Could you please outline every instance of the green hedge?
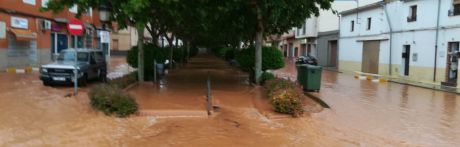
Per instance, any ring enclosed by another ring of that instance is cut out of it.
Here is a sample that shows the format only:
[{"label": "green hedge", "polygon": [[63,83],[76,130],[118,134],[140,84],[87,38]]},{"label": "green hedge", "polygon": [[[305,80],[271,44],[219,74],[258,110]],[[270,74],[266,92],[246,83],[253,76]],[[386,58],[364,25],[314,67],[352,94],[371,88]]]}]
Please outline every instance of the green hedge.
[{"label": "green hedge", "polygon": [[276,79],[275,78],[275,75],[271,73],[267,72],[263,72],[261,76],[261,84],[263,84],[267,81]]},{"label": "green hedge", "polygon": [[199,51],[198,47],[194,46],[190,48],[190,57],[194,57],[194,56],[198,55]]},{"label": "green hedge", "polygon": [[[145,80],[149,80],[153,79],[154,65],[154,59],[155,61],[156,59],[157,63],[164,63],[168,58],[169,60],[169,48],[164,48],[156,47],[155,45],[151,44],[146,44],[144,47],[144,70]],[[137,46],[135,46],[128,51],[127,57],[127,61],[129,65],[135,68],[139,67],[138,66],[138,50]]]},{"label": "green hedge", "polygon": [[225,54],[225,59],[227,60],[231,60],[235,59],[235,55],[237,51],[236,49],[229,49],[231,50],[227,50]]},{"label": "green hedge", "polygon": [[[271,69],[278,69],[284,67],[285,63],[283,54],[278,48],[270,47],[263,47],[262,54],[262,70],[265,71]],[[239,64],[242,69],[246,71],[252,72],[255,65],[255,50],[254,46],[249,48],[240,50],[236,55],[235,58]]]}]

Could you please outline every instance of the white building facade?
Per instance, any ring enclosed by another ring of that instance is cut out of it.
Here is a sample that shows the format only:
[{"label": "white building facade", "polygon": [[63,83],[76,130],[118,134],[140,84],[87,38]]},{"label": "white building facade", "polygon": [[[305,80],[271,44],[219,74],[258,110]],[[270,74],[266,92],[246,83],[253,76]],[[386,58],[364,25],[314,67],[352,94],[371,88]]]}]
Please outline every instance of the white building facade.
[{"label": "white building facade", "polygon": [[459,50],[460,34],[460,0],[388,0],[364,6],[357,9],[341,12],[340,31],[339,45],[342,50],[339,53],[339,70],[346,72],[358,71],[383,75],[394,78],[426,83],[431,83],[440,84],[457,87],[458,79],[458,54],[454,53]]},{"label": "white building facade", "polygon": [[321,10],[318,17],[307,18],[305,22],[301,28],[296,28],[295,33],[295,37],[298,41],[294,47],[294,48],[298,48],[299,53],[297,54],[303,56],[310,55],[318,58],[319,65],[327,67],[337,67],[338,62],[338,56],[339,20],[339,16],[336,12],[348,10],[359,7],[359,5],[367,4],[371,2],[375,2],[379,0],[335,0],[331,5],[331,10]]}]

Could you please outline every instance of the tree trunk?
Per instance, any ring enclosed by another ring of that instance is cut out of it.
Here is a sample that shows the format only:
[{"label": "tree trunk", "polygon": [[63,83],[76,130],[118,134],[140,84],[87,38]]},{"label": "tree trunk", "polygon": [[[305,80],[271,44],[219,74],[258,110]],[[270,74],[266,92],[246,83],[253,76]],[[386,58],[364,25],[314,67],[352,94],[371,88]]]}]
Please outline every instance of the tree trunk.
[{"label": "tree trunk", "polygon": [[174,46],[173,44],[174,40],[174,36],[172,34],[171,37],[168,37],[166,33],[166,37],[169,45],[168,44],[170,51],[170,55],[169,59],[170,63],[169,65],[169,69],[172,69],[173,67],[173,50]]},{"label": "tree trunk", "polygon": [[179,39],[177,38],[175,38],[175,45],[177,49],[179,46],[179,41],[178,43]]},{"label": "tree trunk", "polygon": [[190,41],[186,41],[186,49],[187,47],[186,52],[187,56],[186,54],[186,59],[189,60],[190,58]]},{"label": "tree trunk", "polygon": [[144,81],[144,48],[143,50],[144,44],[144,28],[137,28],[138,36],[138,69],[138,73],[139,83],[143,83]]},{"label": "tree trunk", "polygon": [[147,30],[150,34],[152,38],[152,43],[157,47],[159,47],[158,40],[159,36],[157,32],[156,28],[154,28],[152,23],[151,21],[150,25],[146,25],[146,28]]},{"label": "tree trunk", "polygon": [[263,37],[264,29],[261,11],[260,7],[257,5],[256,4],[257,18],[257,29],[256,33],[255,50],[255,65],[254,72],[255,80],[256,84],[260,84],[260,78],[262,74],[262,49]]}]

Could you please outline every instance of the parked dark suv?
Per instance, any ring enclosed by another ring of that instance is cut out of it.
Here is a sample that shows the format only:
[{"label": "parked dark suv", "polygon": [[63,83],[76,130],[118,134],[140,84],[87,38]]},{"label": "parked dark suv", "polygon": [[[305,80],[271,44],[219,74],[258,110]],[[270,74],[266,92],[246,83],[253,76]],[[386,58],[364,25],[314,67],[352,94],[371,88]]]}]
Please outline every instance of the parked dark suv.
[{"label": "parked dark suv", "polygon": [[60,52],[56,62],[49,64],[40,66],[40,78],[43,82],[43,84],[47,86],[53,83],[73,83],[74,79],[75,59],[75,51],[77,52],[77,56],[78,84],[82,86],[86,85],[88,80],[96,79],[104,81],[106,79],[107,69],[107,65],[102,51],[93,49],[67,49]]}]

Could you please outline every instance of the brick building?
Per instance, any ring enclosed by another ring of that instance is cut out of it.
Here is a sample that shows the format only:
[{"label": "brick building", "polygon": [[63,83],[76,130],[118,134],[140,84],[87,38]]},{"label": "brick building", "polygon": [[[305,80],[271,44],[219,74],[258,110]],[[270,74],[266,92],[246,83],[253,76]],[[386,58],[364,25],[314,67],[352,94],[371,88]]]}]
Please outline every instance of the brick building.
[{"label": "brick building", "polygon": [[49,63],[58,52],[69,47],[88,48],[101,48],[101,46],[109,44],[101,44],[98,35],[102,27],[96,12],[89,8],[87,13],[82,15],[79,19],[84,23],[85,29],[83,35],[79,36],[70,35],[67,30],[67,24],[70,20],[75,19],[78,5],[67,9],[58,14],[54,14],[51,12],[41,12],[40,9],[46,7],[46,3],[51,0],[0,0],[0,70],[3,71],[7,68],[22,68],[30,66],[36,67],[42,64]]}]

